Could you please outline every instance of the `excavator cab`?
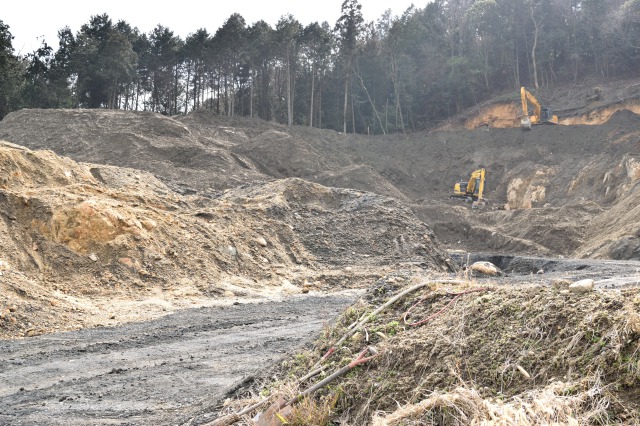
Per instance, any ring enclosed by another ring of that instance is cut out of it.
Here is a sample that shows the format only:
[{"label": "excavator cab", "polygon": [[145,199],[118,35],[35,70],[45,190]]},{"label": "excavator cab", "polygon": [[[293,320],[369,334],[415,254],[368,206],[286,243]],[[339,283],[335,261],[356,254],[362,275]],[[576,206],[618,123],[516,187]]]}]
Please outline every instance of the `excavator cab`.
[{"label": "excavator cab", "polygon": [[557,116],[554,121],[553,109],[549,107],[541,107],[540,117],[540,121],[543,122],[552,122],[555,124],[557,121]]},{"label": "excavator cab", "polygon": [[483,206],[487,203],[484,197],[485,179],[485,169],[483,168],[475,171],[471,174],[468,181],[460,181],[455,184],[453,193],[450,197],[450,199],[460,199],[466,202],[472,202],[472,208],[476,208],[479,206]]}]

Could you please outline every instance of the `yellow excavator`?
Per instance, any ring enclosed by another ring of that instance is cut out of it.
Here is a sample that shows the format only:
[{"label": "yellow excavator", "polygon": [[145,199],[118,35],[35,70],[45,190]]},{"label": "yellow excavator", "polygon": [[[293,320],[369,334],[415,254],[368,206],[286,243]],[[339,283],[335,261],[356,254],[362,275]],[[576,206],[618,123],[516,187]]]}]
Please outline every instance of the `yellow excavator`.
[{"label": "yellow excavator", "polygon": [[475,208],[486,205],[487,201],[484,197],[485,179],[485,169],[481,168],[471,173],[468,181],[460,181],[455,184],[453,193],[450,197],[450,199],[460,199],[466,202],[472,202],[472,208]]},{"label": "yellow excavator", "polygon": [[[523,113],[523,117],[521,120],[521,128],[531,130],[532,125],[543,124],[558,124],[559,120],[550,107],[543,107],[533,95],[523,87],[521,87],[521,98]],[[529,115],[528,101],[533,105],[534,113],[533,115]]]}]

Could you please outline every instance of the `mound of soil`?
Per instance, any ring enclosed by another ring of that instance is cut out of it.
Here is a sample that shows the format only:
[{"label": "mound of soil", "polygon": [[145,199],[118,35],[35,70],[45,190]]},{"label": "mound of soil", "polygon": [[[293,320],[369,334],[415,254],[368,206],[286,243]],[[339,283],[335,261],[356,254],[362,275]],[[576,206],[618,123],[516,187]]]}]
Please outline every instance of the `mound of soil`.
[{"label": "mound of soil", "polygon": [[216,139],[207,139],[205,145],[201,137],[176,120],[157,114],[143,112],[72,110],[21,110],[3,119],[0,131],[0,140],[5,140],[37,150],[49,149],[61,156],[66,156],[81,161],[132,168],[153,173],[178,192],[217,191],[265,178],[244,161],[228,151],[223,143],[216,143]]},{"label": "mound of soil", "polygon": [[[47,151],[34,151],[12,144],[0,143],[0,222],[2,250],[0,256],[3,278],[0,305],[15,307],[3,320],[2,336],[41,333],[57,327],[75,328],[86,319],[84,312],[106,297],[180,299],[180,304],[192,299],[277,294],[344,285],[344,278],[334,278],[326,271],[350,267],[353,271],[350,286],[359,286],[359,275],[368,268],[384,268],[397,263],[414,264],[427,269],[451,271],[457,268],[439,247],[431,230],[394,199],[364,192],[334,189],[296,179],[251,185],[229,191],[222,197],[185,196],[172,191],[152,176],[142,171],[76,162]],[[51,315],[40,316],[47,310],[71,310],[71,319],[54,321]]]},{"label": "mound of soil", "polygon": [[[248,209],[259,211],[265,218],[282,221],[291,225],[294,234],[309,255],[328,266],[352,266],[361,265],[382,267],[397,264],[416,264],[428,269],[454,272],[457,268],[439,247],[429,226],[416,219],[412,212],[394,199],[371,193],[345,189],[326,187],[296,178],[290,178],[258,186],[254,186],[228,191],[221,200],[229,200]],[[293,256],[294,261],[299,261],[297,257]]]},{"label": "mound of soil", "polygon": [[[538,100],[542,106],[551,107],[562,125],[598,125],[605,124],[617,111],[628,110],[640,115],[640,80],[636,79],[620,80],[595,79],[552,87],[543,87],[538,90],[527,88]],[[470,130],[480,127],[505,128],[520,127],[520,119],[523,114],[519,89],[474,106],[438,128],[447,129],[459,127],[464,127]]]}]

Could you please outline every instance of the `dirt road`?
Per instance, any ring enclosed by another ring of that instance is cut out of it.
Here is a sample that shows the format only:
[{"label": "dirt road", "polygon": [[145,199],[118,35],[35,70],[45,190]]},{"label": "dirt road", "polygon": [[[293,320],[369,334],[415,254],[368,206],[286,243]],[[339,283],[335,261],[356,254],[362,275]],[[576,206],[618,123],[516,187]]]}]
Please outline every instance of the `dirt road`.
[{"label": "dirt road", "polygon": [[26,340],[0,340],[0,424],[25,425],[88,425],[122,424],[131,425],[158,425],[181,424],[193,419],[203,421],[225,394],[251,376],[270,365],[316,334],[356,297],[351,294],[325,297],[311,296],[295,297],[285,302],[246,304],[181,311],[155,321],[130,324],[123,327],[90,329],[74,332],[44,335]]}]

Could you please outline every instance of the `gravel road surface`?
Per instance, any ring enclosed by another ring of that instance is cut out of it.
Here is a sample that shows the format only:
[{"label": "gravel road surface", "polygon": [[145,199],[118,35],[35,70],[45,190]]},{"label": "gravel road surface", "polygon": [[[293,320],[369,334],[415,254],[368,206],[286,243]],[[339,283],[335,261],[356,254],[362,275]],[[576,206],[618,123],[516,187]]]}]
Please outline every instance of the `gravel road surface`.
[{"label": "gravel road surface", "polygon": [[182,424],[190,420],[195,423],[206,420],[212,410],[229,391],[308,341],[355,299],[355,295],[334,295],[325,297],[313,296],[296,297],[284,302],[266,302],[186,310],[152,321],[111,328],[101,328],[39,336],[23,340],[0,340],[0,424],[17,425],[150,425]]}]

